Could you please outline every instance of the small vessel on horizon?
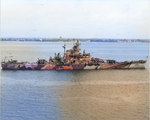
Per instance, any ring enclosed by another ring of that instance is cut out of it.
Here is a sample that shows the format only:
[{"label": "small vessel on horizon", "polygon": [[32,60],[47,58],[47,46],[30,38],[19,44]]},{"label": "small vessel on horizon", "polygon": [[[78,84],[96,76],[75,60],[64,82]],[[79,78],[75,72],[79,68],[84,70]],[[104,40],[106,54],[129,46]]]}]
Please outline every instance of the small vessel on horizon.
[{"label": "small vessel on horizon", "polygon": [[130,61],[118,62],[115,60],[105,60],[98,58],[91,57],[90,53],[86,53],[84,49],[83,52],[84,53],[80,53],[81,50],[80,47],[81,44],[78,39],[77,42],[74,42],[72,49],[68,50],[66,50],[66,45],[62,46],[64,49],[64,54],[62,58],[60,55],[60,53],[56,54],[55,52],[55,56],[52,58],[51,56],[48,61],[44,59],[38,59],[38,61],[33,63],[27,62],[19,62],[16,60],[10,60],[1,62],[1,66],[3,70],[59,70],[70,69],[68,70],[75,69],[141,69],[145,68],[145,66],[146,60]]}]

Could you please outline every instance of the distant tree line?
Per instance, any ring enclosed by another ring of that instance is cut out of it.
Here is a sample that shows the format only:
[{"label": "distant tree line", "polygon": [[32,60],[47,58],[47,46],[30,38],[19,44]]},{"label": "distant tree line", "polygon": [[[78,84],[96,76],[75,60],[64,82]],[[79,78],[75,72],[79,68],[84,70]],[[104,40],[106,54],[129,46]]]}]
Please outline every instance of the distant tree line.
[{"label": "distant tree line", "polygon": [[136,42],[149,43],[150,41],[149,39],[106,39],[92,38],[83,38],[85,39],[77,38],[65,38],[67,39],[63,38],[1,38],[1,41],[32,41],[47,42],[73,42],[74,40],[78,40],[82,42]]}]

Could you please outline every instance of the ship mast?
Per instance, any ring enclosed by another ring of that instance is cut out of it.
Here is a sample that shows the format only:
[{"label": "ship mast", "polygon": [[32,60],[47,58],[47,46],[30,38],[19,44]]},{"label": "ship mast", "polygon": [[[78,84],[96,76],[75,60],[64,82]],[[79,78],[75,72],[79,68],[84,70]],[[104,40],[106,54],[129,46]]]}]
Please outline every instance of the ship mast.
[{"label": "ship mast", "polygon": [[66,58],[66,44],[63,45],[65,46],[61,46],[64,48],[64,58]]}]

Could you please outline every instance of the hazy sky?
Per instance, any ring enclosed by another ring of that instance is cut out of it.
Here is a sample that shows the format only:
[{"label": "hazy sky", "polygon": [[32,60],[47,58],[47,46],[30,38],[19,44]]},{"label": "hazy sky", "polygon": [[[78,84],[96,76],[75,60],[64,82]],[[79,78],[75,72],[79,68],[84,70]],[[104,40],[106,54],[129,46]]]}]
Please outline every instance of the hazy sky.
[{"label": "hazy sky", "polygon": [[61,36],[64,38],[137,38],[142,39],[149,38],[149,4],[149,0],[1,0],[1,37],[39,37],[58,38]]}]

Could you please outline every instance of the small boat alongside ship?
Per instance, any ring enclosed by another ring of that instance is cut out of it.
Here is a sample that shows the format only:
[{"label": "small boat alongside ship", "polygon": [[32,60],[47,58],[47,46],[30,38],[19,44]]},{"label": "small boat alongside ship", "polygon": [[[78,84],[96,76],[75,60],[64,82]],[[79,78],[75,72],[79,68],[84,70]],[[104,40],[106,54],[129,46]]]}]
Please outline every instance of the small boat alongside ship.
[{"label": "small boat alongside ship", "polygon": [[48,61],[44,59],[38,59],[38,61],[33,63],[27,62],[19,62],[16,60],[10,60],[1,62],[1,66],[3,70],[63,70],[70,69],[68,70],[77,69],[96,69],[94,70],[101,69],[144,69],[145,67],[146,60],[132,61],[117,62],[114,60],[105,60],[98,58],[91,57],[90,53],[86,53],[85,50],[81,53],[80,54],[80,50],[81,52],[80,45],[81,44],[78,39],[77,41],[70,50],[66,50],[66,45],[62,46],[64,49],[64,54],[62,58],[60,55],[60,53],[56,54],[55,55],[53,58],[51,56]]}]

